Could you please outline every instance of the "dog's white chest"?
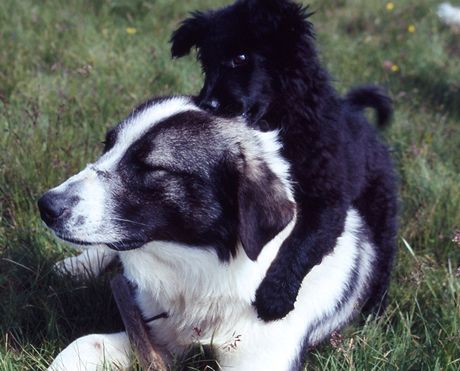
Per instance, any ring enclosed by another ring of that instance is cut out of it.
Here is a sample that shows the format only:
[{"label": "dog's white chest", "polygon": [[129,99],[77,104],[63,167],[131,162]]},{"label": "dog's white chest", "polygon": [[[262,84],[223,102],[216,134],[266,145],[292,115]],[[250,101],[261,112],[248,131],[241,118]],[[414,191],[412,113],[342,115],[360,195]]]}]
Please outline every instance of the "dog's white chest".
[{"label": "dog's white chest", "polygon": [[[133,251],[121,252],[120,257],[124,267],[124,274],[137,288],[136,299],[145,319],[148,319],[165,312],[169,317],[155,320],[149,323],[155,336],[173,352],[181,352],[189,345],[197,342],[220,344],[231,349],[238,336],[246,332],[247,323],[254,321],[256,314],[249,297],[245,299],[234,285],[222,271],[228,271],[227,267],[218,262],[216,257],[211,252],[193,250],[189,255],[186,250],[176,251],[174,246],[167,244],[155,244],[157,245]],[[194,264],[193,259],[198,259]]]}]

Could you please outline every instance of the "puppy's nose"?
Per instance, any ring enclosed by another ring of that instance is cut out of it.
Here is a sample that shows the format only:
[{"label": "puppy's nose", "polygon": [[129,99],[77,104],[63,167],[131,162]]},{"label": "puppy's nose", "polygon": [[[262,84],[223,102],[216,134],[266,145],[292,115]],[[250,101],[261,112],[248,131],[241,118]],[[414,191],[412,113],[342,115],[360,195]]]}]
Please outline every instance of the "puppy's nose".
[{"label": "puppy's nose", "polygon": [[220,105],[219,101],[216,99],[211,99],[201,102],[200,106],[204,109],[212,112],[216,111],[219,109]]},{"label": "puppy's nose", "polygon": [[55,193],[51,192],[46,192],[38,201],[38,205],[41,217],[44,222],[49,226],[51,226],[64,216],[68,210],[65,206],[65,197]]}]

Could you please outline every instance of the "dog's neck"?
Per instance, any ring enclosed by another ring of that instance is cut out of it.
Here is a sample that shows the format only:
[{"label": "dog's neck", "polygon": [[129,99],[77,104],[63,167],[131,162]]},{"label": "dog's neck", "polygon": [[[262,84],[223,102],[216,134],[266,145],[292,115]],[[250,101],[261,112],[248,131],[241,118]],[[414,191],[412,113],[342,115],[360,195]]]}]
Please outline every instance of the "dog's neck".
[{"label": "dog's neck", "polygon": [[[226,339],[234,333],[234,328],[225,328],[226,324],[236,323],[237,319],[242,316],[258,317],[252,305],[256,289],[264,277],[268,268],[275,257],[282,243],[292,231],[295,222],[295,218],[280,233],[265,246],[256,261],[249,260],[240,244],[237,248],[238,254],[228,262],[221,262],[212,248],[198,248],[167,242],[152,242],[137,250],[119,252],[125,275],[138,289],[138,303],[146,319],[164,312],[168,313],[168,318],[156,321],[150,324],[162,332],[162,336],[175,336],[174,339],[165,339],[166,343],[176,344],[181,336],[185,338],[196,336],[194,328],[199,328],[201,339],[216,337],[216,328],[219,335]],[[164,330],[165,328],[182,329],[181,335],[175,331]]]},{"label": "dog's neck", "polygon": [[[222,262],[213,248],[209,247],[192,247],[173,242],[154,241],[139,249],[120,252],[120,257],[124,267],[125,275],[141,290],[149,290],[154,296],[164,295],[175,301],[175,296],[208,297],[215,294],[216,298],[226,296],[251,304],[255,291],[283,242],[291,232],[295,222],[295,217],[284,229],[263,248],[257,260],[253,261],[247,257],[241,245],[237,244],[237,255],[228,262]],[[253,277],[253,282],[246,281],[248,276]]]}]

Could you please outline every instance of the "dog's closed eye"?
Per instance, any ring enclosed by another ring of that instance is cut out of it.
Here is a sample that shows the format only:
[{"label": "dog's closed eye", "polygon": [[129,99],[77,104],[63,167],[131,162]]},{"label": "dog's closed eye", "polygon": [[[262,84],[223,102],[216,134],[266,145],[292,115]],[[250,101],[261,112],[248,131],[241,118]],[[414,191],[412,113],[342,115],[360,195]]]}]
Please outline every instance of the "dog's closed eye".
[{"label": "dog's closed eye", "polygon": [[144,159],[134,159],[131,164],[132,168],[133,168],[143,173],[148,174],[156,173],[157,174],[165,174],[171,172],[167,168],[161,165],[150,163]]}]

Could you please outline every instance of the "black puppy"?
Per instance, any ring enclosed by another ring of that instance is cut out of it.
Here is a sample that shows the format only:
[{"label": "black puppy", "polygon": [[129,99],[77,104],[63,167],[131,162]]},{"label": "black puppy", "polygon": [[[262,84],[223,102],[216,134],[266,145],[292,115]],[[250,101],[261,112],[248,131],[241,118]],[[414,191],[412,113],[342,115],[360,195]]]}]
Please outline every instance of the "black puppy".
[{"label": "black puppy", "polygon": [[369,298],[364,308],[365,312],[379,312],[383,309],[395,252],[395,239],[397,227],[397,196],[395,175],[387,148],[379,140],[375,129],[369,125],[362,112],[365,107],[376,108],[379,126],[385,126],[391,114],[391,100],[376,87],[361,87],[351,91],[343,100],[331,85],[329,74],[320,64],[315,46],[313,29],[307,8],[288,0],[241,0],[229,6],[208,12],[194,12],[172,35],[172,55],[177,58],[187,54],[196,46],[205,76],[204,86],[196,100],[201,107],[223,116],[245,115],[251,125],[266,130],[279,130],[283,143],[283,155],[290,161],[296,186],[295,194],[300,214],[292,235],[285,242],[256,293],[255,304],[260,318],[267,321],[282,318],[293,309],[302,280],[308,272],[332,251],[343,229],[347,210],[352,206],[358,209],[370,228],[374,242],[379,248],[377,255],[379,269],[372,278]]}]

